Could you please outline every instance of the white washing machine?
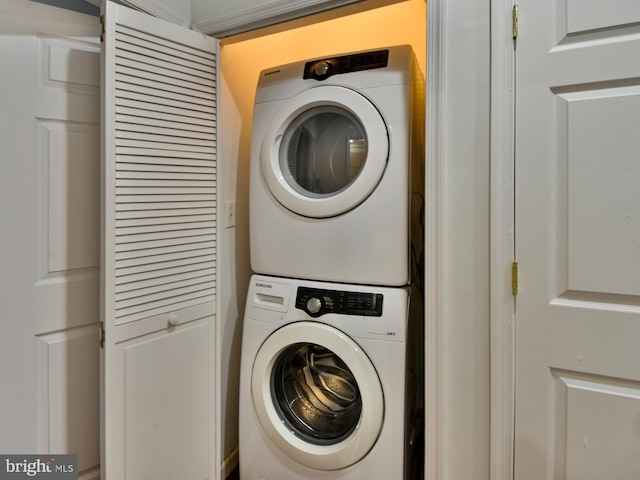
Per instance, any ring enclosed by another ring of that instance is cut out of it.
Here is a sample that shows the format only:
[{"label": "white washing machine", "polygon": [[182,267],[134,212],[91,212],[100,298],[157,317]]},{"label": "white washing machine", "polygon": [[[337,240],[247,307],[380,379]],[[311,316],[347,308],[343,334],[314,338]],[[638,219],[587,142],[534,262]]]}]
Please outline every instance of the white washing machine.
[{"label": "white washing machine", "polygon": [[412,273],[412,264],[421,250],[421,223],[424,183],[424,83],[410,46],[396,46],[373,51],[328,57],[276,67],[261,72],[254,103],[250,177],[250,245],[252,270],[257,273],[288,277],[363,284],[399,286],[409,284]]},{"label": "white washing machine", "polygon": [[373,478],[400,480],[421,478],[412,469],[412,437],[420,436],[419,417],[416,413],[418,389],[414,371],[407,366],[417,359],[408,349],[409,289],[347,285],[261,276],[253,276],[249,287],[243,331],[240,388],[239,457],[242,480],[308,480],[329,479],[358,480]]}]

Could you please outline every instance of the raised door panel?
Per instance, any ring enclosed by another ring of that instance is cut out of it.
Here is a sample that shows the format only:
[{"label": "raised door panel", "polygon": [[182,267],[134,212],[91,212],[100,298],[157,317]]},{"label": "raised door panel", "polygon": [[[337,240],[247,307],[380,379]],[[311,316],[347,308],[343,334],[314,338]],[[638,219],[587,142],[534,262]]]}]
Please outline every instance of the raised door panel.
[{"label": "raised door panel", "polygon": [[640,432],[634,428],[640,411],[640,186],[640,100],[640,63],[628,60],[639,52],[638,21],[640,12],[633,2],[571,1],[520,4],[521,27],[516,49],[516,254],[520,269],[520,286],[516,301],[515,479],[561,479],[639,478],[640,469],[631,452],[640,449]]},{"label": "raised door panel", "polygon": [[209,317],[186,325],[136,338],[118,344],[123,356],[122,373],[126,394],[123,407],[125,422],[125,442],[127,446],[126,478],[137,479],[177,479],[208,479],[209,462],[210,406],[209,378],[210,329],[214,325]]},{"label": "raised door panel", "polygon": [[3,73],[0,77],[0,144],[4,150],[0,178],[0,217],[2,224],[0,239],[0,303],[2,307],[0,326],[0,374],[5,386],[0,397],[0,450],[4,453],[61,453],[78,454],[79,478],[85,480],[98,478],[99,448],[98,356],[99,285],[99,21],[94,17],[23,0],[3,0],[0,4],[0,57]]}]

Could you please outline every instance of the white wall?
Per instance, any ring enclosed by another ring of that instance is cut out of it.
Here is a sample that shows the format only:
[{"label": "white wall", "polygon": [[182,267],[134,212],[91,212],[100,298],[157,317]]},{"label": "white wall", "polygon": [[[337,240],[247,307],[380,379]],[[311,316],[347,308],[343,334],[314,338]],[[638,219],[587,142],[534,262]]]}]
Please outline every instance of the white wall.
[{"label": "white wall", "polygon": [[185,19],[185,25],[188,26],[191,24],[192,13],[191,9],[192,1],[186,0],[159,0],[167,9],[175,13],[181,17]]},{"label": "white wall", "polygon": [[194,23],[196,23],[222,16],[233,14],[254,8],[274,3],[274,0],[241,0],[227,1],[205,0],[191,0],[191,10]]}]

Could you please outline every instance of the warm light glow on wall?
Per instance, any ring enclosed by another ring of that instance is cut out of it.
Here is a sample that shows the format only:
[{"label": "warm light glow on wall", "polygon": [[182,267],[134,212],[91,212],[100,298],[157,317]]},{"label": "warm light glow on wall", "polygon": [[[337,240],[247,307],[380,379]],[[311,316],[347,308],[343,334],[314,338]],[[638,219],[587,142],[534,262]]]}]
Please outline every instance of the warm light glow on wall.
[{"label": "warm light glow on wall", "polygon": [[403,44],[411,44],[424,76],[426,63],[426,2],[422,0],[408,0],[397,3],[334,19],[240,41],[223,41],[221,53],[221,70],[226,83],[243,118],[247,108],[251,110],[257,79],[261,70],[286,63],[318,57]]},{"label": "warm light glow on wall", "polygon": [[[248,170],[249,166],[253,104],[259,73],[264,69],[297,61],[403,44],[411,44],[424,76],[426,64],[426,40],[427,8],[425,0],[405,0],[385,6],[331,18],[322,14],[284,24],[283,28],[266,28],[259,31],[222,40],[220,60],[221,80],[218,91],[221,120],[219,124],[220,198],[237,200],[237,225],[234,243],[239,252],[248,252]],[[355,8],[343,7],[342,12],[355,12]]]}]

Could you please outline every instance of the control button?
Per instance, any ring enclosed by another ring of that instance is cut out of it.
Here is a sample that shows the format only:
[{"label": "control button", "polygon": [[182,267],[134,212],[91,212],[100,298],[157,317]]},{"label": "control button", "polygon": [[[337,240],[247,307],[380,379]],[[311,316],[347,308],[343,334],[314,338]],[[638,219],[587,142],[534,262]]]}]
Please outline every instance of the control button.
[{"label": "control button", "polygon": [[313,314],[318,313],[322,307],[322,303],[320,299],[316,297],[312,297],[306,302],[306,307],[309,312]]}]

